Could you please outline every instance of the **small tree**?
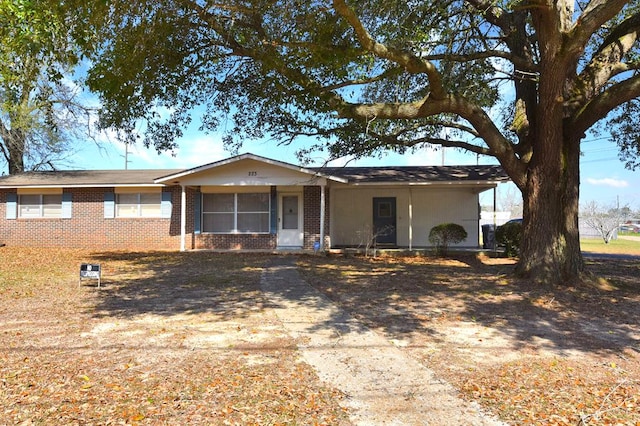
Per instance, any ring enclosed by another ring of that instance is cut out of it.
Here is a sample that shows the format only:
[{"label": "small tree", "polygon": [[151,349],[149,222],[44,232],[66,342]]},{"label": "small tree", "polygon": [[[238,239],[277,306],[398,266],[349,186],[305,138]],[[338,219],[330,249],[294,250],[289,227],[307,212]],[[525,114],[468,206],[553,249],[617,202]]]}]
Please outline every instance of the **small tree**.
[{"label": "small tree", "polygon": [[523,203],[522,194],[514,187],[509,186],[506,191],[501,195],[499,195],[498,202],[499,207],[501,211],[508,211],[511,213],[511,217],[523,217]]},{"label": "small tree", "polygon": [[436,253],[440,255],[446,255],[450,244],[456,244],[464,241],[467,237],[467,232],[462,226],[454,223],[446,223],[435,226],[431,229],[429,235],[429,242],[436,247]]},{"label": "small tree", "polygon": [[375,228],[365,225],[361,230],[356,232],[356,234],[359,239],[358,244],[358,248],[365,247],[365,257],[371,255],[376,258],[377,252],[377,238],[391,234],[394,230],[394,226],[387,225],[381,228],[373,229]]},{"label": "small tree", "polygon": [[614,236],[620,224],[624,222],[629,216],[630,210],[627,206],[621,207],[604,208],[594,201],[590,201],[583,209],[582,218],[585,223],[599,233],[605,243],[608,244]]},{"label": "small tree", "polygon": [[498,245],[505,247],[505,255],[509,257],[514,257],[519,255],[519,250],[522,237],[522,226],[521,222],[514,221],[510,221],[496,229],[495,238]]}]

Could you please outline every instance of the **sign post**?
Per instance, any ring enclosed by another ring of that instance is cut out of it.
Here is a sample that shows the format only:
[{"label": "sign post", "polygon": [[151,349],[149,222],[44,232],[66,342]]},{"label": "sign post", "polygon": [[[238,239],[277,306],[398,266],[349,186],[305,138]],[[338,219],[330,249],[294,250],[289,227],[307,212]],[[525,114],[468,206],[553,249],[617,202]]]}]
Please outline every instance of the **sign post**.
[{"label": "sign post", "polygon": [[98,289],[101,285],[101,268],[100,264],[81,264],[80,268],[79,285],[80,286],[83,279],[98,279]]}]

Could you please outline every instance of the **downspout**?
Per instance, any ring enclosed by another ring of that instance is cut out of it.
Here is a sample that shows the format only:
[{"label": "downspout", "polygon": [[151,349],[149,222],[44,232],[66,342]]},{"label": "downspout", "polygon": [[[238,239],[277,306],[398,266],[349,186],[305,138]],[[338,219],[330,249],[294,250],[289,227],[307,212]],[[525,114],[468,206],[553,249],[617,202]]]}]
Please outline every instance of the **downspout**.
[{"label": "downspout", "polygon": [[180,227],[181,231],[180,240],[180,251],[186,251],[186,189],[184,185],[181,185],[181,208]]},{"label": "downspout", "polygon": [[494,187],[493,190],[493,224],[494,228],[496,227],[497,217],[497,211],[496,213],[497,205],[497,197],[496,193],[497,187]]},{"label": "downspout", "polygon": [[409,191],[409,213],[408,211],[409,219],[409,251],[412,251],[413,231],[412,224],[413,217],[412,198],[412,190],[410,186]]},{"label": "downspout", "polygon": [[495,234],[497,226],[496,227],[497,217],[497,211],[496,213],[497,205],[497,184],[493,189],[493,233],[494,231],[493,238],[493,245],[494,253],[498,252],[497,251],[497,242],[495,238]]},{"label": "downspout", "polygon": [[324,252],[325,246],[325,241],[324,243],[325,235],[325,207],[326,203],[325,196],[326,198],[325,192],[326,184],[320,184],[320,225],[319,229],[320,241],[320,250]]}]

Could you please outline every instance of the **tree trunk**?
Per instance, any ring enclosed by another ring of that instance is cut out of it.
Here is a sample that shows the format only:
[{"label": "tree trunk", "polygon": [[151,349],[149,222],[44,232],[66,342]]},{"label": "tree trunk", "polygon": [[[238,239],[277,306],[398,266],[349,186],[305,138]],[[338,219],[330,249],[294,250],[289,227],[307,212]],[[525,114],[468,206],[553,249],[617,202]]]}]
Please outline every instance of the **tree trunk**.
[{"label": "tree trunk", "polygon": [[[546,139],[538,148],[544,146],[547,155],[542,155],[530,165],[526,188],[523,192],[524,208],[524,220],[519,263],[516,268],[517,274],[540,283],[550,284],[571,285],[579,280],[584,269],[584,263],[580,248],[578,223],[579,201],[579,140],[574,137],[563,138],[561,134],[556,136],[556,144]],[[555,152],[556,148],[562,149],[561,153]]]},{"label": "tree trunk", "polygon": [[12,129],[8,131],[9,137],[7,143],[6,143],[9,156],[7,160],[9,174],[11,175],[24,172],[24,168],[25,140],[24,132],[18,129]]},{"label": "tree trunk", "polygon": [[565,108],[568,68],[561,54],[561,41],[552,29],[542,27],[540,34],[542,40],[541,65],[546,71],[540,75],[538,90],[538,103],[535,108],[535,125],[530,128],[533,153],[527,169],[526,182],[523,189],[523,230],[520,251],[520,260],[516,268],[516,273],[542,284],[571,285],[579,280],[584,269],[584,261],[581,253],[578,224],[580,169],[579,165],[581,136],[572,131],[568,112]]}]

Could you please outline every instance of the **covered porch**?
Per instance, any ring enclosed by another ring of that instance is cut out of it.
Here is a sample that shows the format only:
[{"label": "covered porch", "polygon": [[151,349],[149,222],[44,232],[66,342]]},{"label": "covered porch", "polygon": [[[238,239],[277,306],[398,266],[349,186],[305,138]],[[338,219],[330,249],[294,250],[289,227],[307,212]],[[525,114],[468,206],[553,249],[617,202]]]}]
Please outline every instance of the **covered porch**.
[{"label": "covered porch", "polygon": [[344,179],[328,176],[320,172],[249,154],[239,156],[158,178],[155,182],[180,187],[181,198],[180,207],[180,251],[202,248],[236,250],[310,250],[324,248],[328,230],[327,187],[329,181],[346,182]]}]

